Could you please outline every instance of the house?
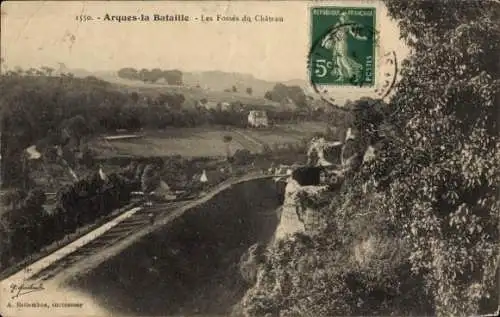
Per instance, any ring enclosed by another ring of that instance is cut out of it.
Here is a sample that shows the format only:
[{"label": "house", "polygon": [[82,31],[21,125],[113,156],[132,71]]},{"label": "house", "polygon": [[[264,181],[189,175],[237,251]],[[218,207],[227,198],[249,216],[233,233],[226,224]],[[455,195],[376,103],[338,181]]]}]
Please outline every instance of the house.
[{"label": "house", "polygon": [[269,123],[268,124],[268,119],[266,111],[263,111],[253,110],[249,112],[248,119],[248,124],[252,127],[267,127]]},{"label": "house", "polygon": [[219,111],[228,111],[232,110],[232,105],[228,102],[223,102],[211,101],[204,99],[197,101],[196,107],[200,108],[204,108],[207,110],[211,110],[211,109]]},{"label": "house", "polygon": [[231,104],[227,102],[222,102],[221,104],[220,102],[221,110],[224,111],[228,111],[232,110]]}]

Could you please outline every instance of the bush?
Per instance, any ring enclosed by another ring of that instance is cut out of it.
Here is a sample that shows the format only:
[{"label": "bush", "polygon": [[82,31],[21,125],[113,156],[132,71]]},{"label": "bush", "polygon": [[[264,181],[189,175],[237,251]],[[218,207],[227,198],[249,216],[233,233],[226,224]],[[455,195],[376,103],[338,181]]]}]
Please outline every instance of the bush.
[{"label": "bush", "polygon": [[249,150],[245,149],[237,149],[233,156],[233,160],[234,164],[239,165],[247,165],[251,163],[254,159],[255,158],[254,156]]}]

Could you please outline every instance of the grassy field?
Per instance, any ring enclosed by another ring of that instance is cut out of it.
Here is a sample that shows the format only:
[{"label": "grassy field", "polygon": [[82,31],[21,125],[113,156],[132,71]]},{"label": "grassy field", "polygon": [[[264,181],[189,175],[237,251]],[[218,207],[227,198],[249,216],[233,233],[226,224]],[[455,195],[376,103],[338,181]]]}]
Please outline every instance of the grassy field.
[{"label": "grassy field", "polygon": [[299,142],[305,138],[311,138],[316,133],[325,132],[326,127],[326,123],[320,122],[303,122],[295,124],[287,124],[279,125],[266,129],[245,129],[240,131],[264,144],[271,146],[277,144],[282,144]]},{"label": "grassy field", "polygon": [[[234,131],[225,130],[221,127],[179,128],[171,128],[161,131],[146,132],[144,137],[135,139],[107,141],[101,138],[92,141],[91,146],[98,154],[102,158],[121,156],[167,156],[180,155],[186,157],[216,157],[225,156],[227,147],[223,140],[224,135],[230,135],[234,138],[229,145],[231,153],[244,148],[254,152],[262,151],[262,145],[267,144],[271,146],[275,144],[294,143],[310,137],[315,133],[325,131],[326,124],[313,122],[304,122],[296,124],[281,125],[266,129],[238,129]],[[250,138],[245,138],[241,136],[243,134]]]},{"label": "grassy field", "polygon": [[[223,135],[231,135],[231,133],[220,128],[173,128],[162,131],[149,132],[142,138],[127,140],[106,141],[101,139],[95,140],[91,143],[91,147],[98,153],[100,157],[127,156],[167,156],[180,155],[186,157],[196,157],[205,156],[214,157],[226,155],[226,145],[223,140]],[[231,142],[230,147],[231,153],[244,147],[236,142]]]}]

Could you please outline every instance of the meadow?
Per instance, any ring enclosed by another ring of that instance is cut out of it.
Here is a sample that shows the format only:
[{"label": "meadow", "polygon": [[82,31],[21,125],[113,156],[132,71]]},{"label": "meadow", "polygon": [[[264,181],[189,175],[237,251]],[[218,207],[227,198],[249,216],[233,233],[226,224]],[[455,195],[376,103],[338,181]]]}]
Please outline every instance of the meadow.
[{"label": "meadow", "polygon": [[[227,152],[227,146],[223,139],[224,135],[231,135],[231,133],[223,129],[199,127],[195,128],[170,128],[159,131],[148,131],[143,137],[135,139],[106,141],[102,137],[91,142],[91,148],[98,153],[98,157],[102,158],[118,156],[169,156],[180,155],[184,157],[198,157],[205,156],[212,157],[225,156]],[[239,149],[244,149],[238,142],[231,142],[230,148],[233,152]]]},{"label": "meadow", "polygon": [[311,138],[318,133],[324,133],[328,124],[324,122],[299,122],[292,124],[281,124],[265,129],[240,129],[243,133],[261,143],[271,146],[282,144],[296,143]]},{"label": "meadow", "polygon": [[265,129],[227,129],[215,126],[209,127],[181,128],[169,128],[162,130],[146,132],[143,137],[123,140],[106,140],[102,137],[93,140],[89,143],[99,158],[106,158],[120,156],[130,157],[135,156],[170,156],[179,155],[185,157],[221,157],[227,155],[227,145],[223,138],[227,135],[231,136],[232,140],[229,144],[230,153],[234,154],[237,150],[246,149],[252,152],[260,152],[265,144],[271,146],[278,144],[298,143],[305,138],[310,138],[316,133],[325,132],[326,124],[317,122],[302,122],[294,124],[279,125]]}]

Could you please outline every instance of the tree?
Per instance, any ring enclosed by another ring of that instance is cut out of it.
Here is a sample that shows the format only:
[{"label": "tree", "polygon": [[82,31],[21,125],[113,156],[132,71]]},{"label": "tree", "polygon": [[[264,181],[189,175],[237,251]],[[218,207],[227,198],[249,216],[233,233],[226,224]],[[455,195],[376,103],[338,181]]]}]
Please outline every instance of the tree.
[{"label": "tree", "polygon": [[307,108],[307,99],[305,94],[302,88],[298,86],[289,86],[288,89],[288,95],[291,100],[293,100],[296,105],[300,108]]},{"label": "tree", "polygon": [[78,164],[79,164],[88,168],[90,168],[94,166],[95,164],[95,156],[92,150],[88,148],[84,148],[81,152],[81,155],[79,159],[78,160]]},{"label": "tree", "polygon": [[52,74],[54,70],[55,69],[50,67],[44,66],[42,67],[41,68],[41,69],[46,75],[50,77]]},{"label": "tree", "polygon": [[46,196],[44,191],[38,188],[36,188],[29,191],[25,199],[24,200],[24,204],[25,204],[27,208],[36,209],[40,209],[42,205],[46,202]]},{"label": "tree", "polygon": [[82,137],[88,134],[89,130],[88,126],[85,119],[82,115],[77,115],[62,122],[62,127],[63,133],[67,133],[69,137],[75,138],[77,149],[80,145]]},{"label": "tree", "polygon": [[20,208],[21,205],[24,199],[27,195],[26,192],[20,189],[8,189],[10,190],[5,190],[5,191],[2,195],[2,205],[12,210]]},{"label": "tree", "polygon": [[233,158],[233,160],[234,164],[239,165],[244,165],[249,164],[252,160],[253,159],[252,154],[249,150],[245,149],[238,149],[234,154],[232,158]]},{"label": "tree", "polygon": [[236,86],[233,85],[232,88],[232,92],[234,92],[234,93],[238,91]]},{"label": "tree", "polygon": [[252,95],[253,93],[253,89],[251,87],[248,87],[247,89],[246,87],[246,91],[248,95]]},{"label": "tree", "polygon": [[130,98],[134,104],[137,104],[138,100],[139,102],[139,97],[138,93],[134,91],[135,92],[130,93]]},{"label": "tree", "polygon": [[[500,17],[500,3],[491,1],[443,1],[437,2],[385,0],[390,16],[399,21],[402,36],[412,49],[411,55],[402,63],[401,78],[389,103],[389,112],[381,111],[382,121],[394,127],[395,133],[380,140],[380,152],[372,162],[363,164],[359,172],[351,176],[340,192],[336,192],[329,206],[317,212],[325,214],[326,230],[314,236],[296,235],[294,240],[280,242],[268,252],[270,258],[261,268],[257,283],[246,298],[247,311],[253,316],[271,315],[314,316],[384,314],[407,315],[468,316],[480,313],[480,301],[488,297],[499,298],[494,283],[499,260],[498,231],[500,208],[498,193],[500,162],[497,119],[500,90],[500,29],[497,22]],[[376,128],[379,114],[369,108],[348,119],[359,128],[373,114],[375,122],[368,122]],[[359,241],[372,239],[371,248],[374,254],[354,263],[346,258],[359,256]],[[369,103],[352,102],[352,109]],[[384,254],[388,248],[394,250],[388,259]]]},{"label": "tree", "polygon": [[14,68],[14,72],[18,75],[23,75],[24,73],[23,67],[22,69],[20,66],[15,66]]},{"label": "tree", "polygon": [[390,164],[392,177],[385,196],[385,207],[403,233],[411,248],[411,260],[414,271],[422,274],[434,299],[437,315],[470,315],[478,313],[479,303],[492,289],[498,258],[498,227],[500,203],[497,197],[497,186],[499,182],[498,109],[500,86],[500,67],[497,58],[500,54],[500,30],[496,22],[500,17],[500,4],[492,1],[488,2],[475,1],[461,2],[444,1],[437,3],[429,10],[428,3],[416,0],[403,2],[386,0],[390,15],[399,21],[402,36],[413,49],[413,54],[403,63],[402,78],[390,107],[396,112],[392,120],[401,130],[401,141],[395,149],[399,161],[389,160],[375,167],[375,173],[379,172]]},{"label": "tree", "polygon": [[271,91],[266,92],[264,97],[269,100],[277,102],[287,102],[290,100],[298,106],[298,107],[303,108],[307,107],[307,98],[302,88],[298,86],[288,86],[281,83],[277,83]]},{"label": "tree", "polygon": [[26,74],[29,76],[33,76],[36,72],[36,69],[34,68],[28,68],[30,69],[26,70]]},{"label": "tree", "polygon": [[144,82],[147,82],[149,78],[148,75],[149,77],[149,70],[148,70],[144,68],[140,70],[138,74],[138,79],[139,79]]},{"label": "tree", "polygon": [[121,68],[117,73],[119,77],[126,79],[134,80],[138,80],[139,78],[139,74],[137,70],[133,68]]},{"label": "tree", "polygon": [[166,103],[171,109],[179,111],[182,107],[185,100],[185,98],[183,94],[174,94],[172,95],[166,95]]},{"label": "tree", "polygon": [[272,101],[273,99],[272,93],[271,91],[267,91],[264,96],[265,99],[270,100]]},{"label": "tree", "polygon": [[157,81],[161,78],[164,77],[164,73],[161,69],[157,68],[155,68],[151,70],[149,74],[149,81],[153,82],[153,83]]},{"label": "tree", "polygon": [[144,169],[141,178],[141,188],[147,200],[149,201],[150,197],[150,193],[155,190],[159,186],[161,179],[159,173],[159,166],[155,164],[148,164]]},{"label": "tree", "polygon": [[168,70],[163,72],[164,75],[163,76],[166,80],[169,85],[182,85],[183,83],[183,75],[181,71],[177,70]]},{"label": "tree", "polygon": [[226,145],[226,149],[227,157],[228,158],[231,156],[230,151],[230,144],[232,140],[233,139],[231,135],[224,135],[223,137],[223,141]]},{"label": "tree", "polygon": [[389,108],[385,102],[367,97],[360,98],[360,99],[349,103],[348,112],[344,118],[347,124],[346,127],[349,127],[353,129],[358,133],[360,137],[359,139],[364,143],[364,147],[371,145],[379,141],[378,132],[380,130],[380,126],[385,122],[387,109]]}]

